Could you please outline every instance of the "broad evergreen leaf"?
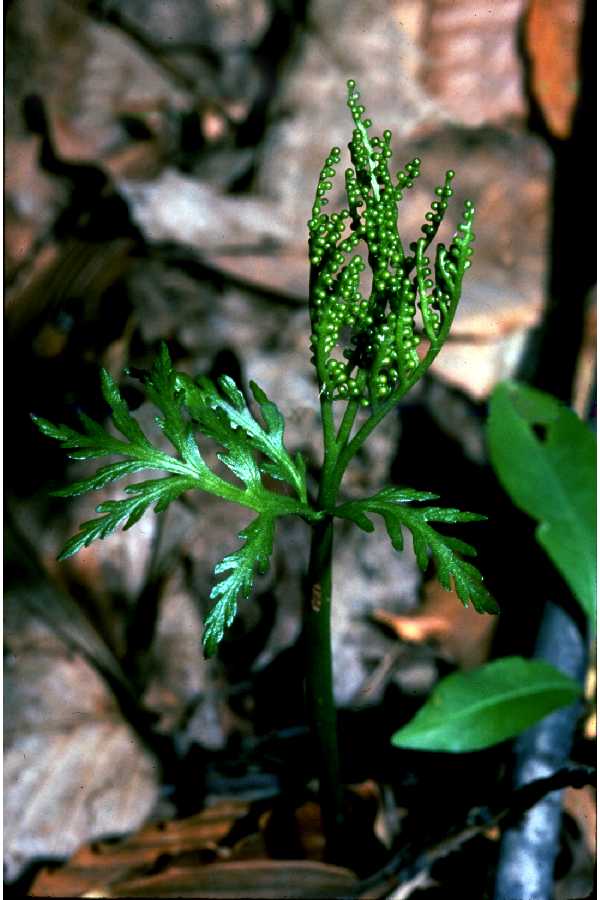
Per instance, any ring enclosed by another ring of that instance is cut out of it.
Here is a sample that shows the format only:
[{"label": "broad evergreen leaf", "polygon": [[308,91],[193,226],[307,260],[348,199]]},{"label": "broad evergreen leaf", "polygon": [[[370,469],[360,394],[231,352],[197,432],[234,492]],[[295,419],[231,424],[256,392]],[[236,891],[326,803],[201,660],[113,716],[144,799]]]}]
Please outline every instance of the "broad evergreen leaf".
[{"label": "broad evergreen leaf", "polygon": [[[545,549],[591,620],[595,617],[596,582],[596,441],[592,432],[576,415],[553,397],[523,385],[508,381],[497,386],[492,395],[487,433],[492,464],[503,486],[517,506],[538,521],[535,537]],[[543,439],[533,429],[537,426],[546,430]]]},{"label": "broad evergreen leaf", "polygon": [[224,558],[215,568],[215,575],[230,573],[213,587],[210,597],[217,601],[205,621],[203,640],[206,656],[210,658],[216,651],[218,644],[222,639],[225,631],[231,624],[236,614],[238,600],[247,598],[252,589],[256,572],[264,574],[268,567],[273,544],[275,519],[272,515],[264,514],[256,519],[238,535],[245,542],[239,550]]},{"label": "broad evergreen leaf", "polygon": [[352,520],[365,531],[372,532],[375,526],[368,515],[378,513],[383,519],[393,547],[400,552],[403,548],[402,525],[412,532],[414,550],[418,564],[424,572],[427,568],[431,554],[436,565],[438,580],[445,589],[451,590],[453,586],[465,606],[470,602],[478,612],[497,613],[499,608],[483,583],[483,577],[473,565],[460,558],[457,554],[473,556],[477,553],[472,546],[456,538],[449,538],[430,527],[429,522],[458,523],[484,520],[485,516],[453,509],[444,509],[432,507],[417,508],[404,505],[411,500],[421,501],[436,498],[433,494],[406,489],[388,488],[369,498],[350,501],[335,509],[335,516]]},{"label": "broad evergreen leaf", "polygon": [[457,672],[440,681],[425,704],[411,721],[393,736],[392,743],[398,747],[425,750],[461,753],[485,748],[515,736],[554,710],[572,703],[581,693],[577,683],[544,661],[534,660],[529,661],[519,657],[507,657],[487,664],[469,672]]}]

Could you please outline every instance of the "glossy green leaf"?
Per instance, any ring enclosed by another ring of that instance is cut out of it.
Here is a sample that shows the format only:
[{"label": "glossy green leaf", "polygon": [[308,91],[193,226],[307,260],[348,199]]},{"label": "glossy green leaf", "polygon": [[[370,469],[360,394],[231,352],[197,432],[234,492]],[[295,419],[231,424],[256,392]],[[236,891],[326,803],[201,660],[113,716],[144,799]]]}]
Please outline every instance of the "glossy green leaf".
[{"label": "glossy green leaf", "polygon": [[392,741],[395,746],[404,748],[461,753],[485,748],[514,737],[554,710],[572,703],[581,694],[579,685],[546,662],[535,660],[528,661],[520,657],[505,657],[469,672],[454,673],[439,683],[425,704],[408,724],[394,734]]},{"label": "glossy green leaf", "polygon": [[263,575],[268,568],[270,556],[272,552],[275,520],[273,516],[261,515],[240,533],[239,537],[244,540],[243,546],[237,551],[223,559],[215,568],[215,574],[220,575],[227,572],[227,576],[213,587],[210,598],[218,600],[205,621],[203,640],[206,657],[213,656],[226,630],[231,624],[235,616],[239,599],[248,597],[252,589],[256,571]]},{"label": "glossy green leaf", "polygon": [[[293,460],[284,444],[284,419],[278,408],[254,382],[250,384],[253,396],[261,411],[264,425],[255,417],[247,405],[243,394],[229,376],[221,376],[217,387],[209,378],[201,377],[194,381],[187,376],[178,374],[178,382],[185,397],[185,402],[190,414],[202,432],[222,444],[229,452],[221,459],[228,467],[230,458],[235,467],[240,467],[236,455],[243,454],[247,456],[257,451],[267,458],[258,462],[259,470],[288,483],[292,486],[301,502],[306,502],[307,493],[305,467],[298,454]],[[237,474],[236,468],[230,467]]]},{"label": "glossy green leaf", "polygon": [[350,501],[335,509],[335,516],[352,520],[364,530],[370,532],[375,528],[368,514],[377,514],[382,517],[394,549],[401,551],[403,547],[402,525],[411,531],[417,563],[424,572],[427,567],[431,556],[436,564],[438,581],[447,590],[454,588],[465,606],[471,603],[478,612],[498,613],[497,604],[483,583],[483,577],[475,567],[456,554],[475,556],[476,552],[472,546],[460,540],[439,533],[427,523],[434,522],[449,524],[478,521],[486,518],[478,514],[434,507],[412,507],[405,505],[410,501],[428,500],[437,497],[433,494],[415,491],[409,488],[387,488],[372,497]]},{"label": "glossy green leaf", "polygon": [[195,478],[180,476],[169,476],[131,485],[125,489],[132,496],[117,500],[106,501],[98,506],[96,511],[101,514],[100,517],[82,523],[78,533],[69,539],[57,559],[62,561],[72,556],[97,539],[102,539],[110,535],[124,522],[125,531],[137,522],[150,506],[154,505],[155,512],[163,512],[168,505],[185,491],[197,487]]},{"label": "glossy green leaf", "polygon": [[[293,461],[283,444],[284,420],[278,409],[255,384],[250,386],[261,411],[265,427],[253,417],[240,390],[230,378],[220,379],[220,390],[206,377],[197,383],[173,369],[167,347],[163,344],[150,371],[136,373],[161,415],[155,420],[178,454],[167,453],[152,444],[130,412],[113,378],[104,370],[101,377],[103,395],[112,412],[113,423],[125,440],[115,436],[84,414],[80,416],[82,431],[34,417],[35,424],[45,435],[61,442],[72,458],[87,459],[115,456],[122,458],[97,470],[92,476],[54,492],[58,496],[68,497],[98,490],[129,475],[150,470],[162,470],[170,475],[127,486],[122,499],[104,501],[97,508],[98,517],[85,521],[65,545],[58,559],[67,559],[96,540],[106,538],[119,527],[131,528],[150,507],[158,514],[186,490],[198,489],[257,511],[259,517],[241,533],[245,545],[218,565],[214,574],[230,573],[214,587],[210,598],[218,600],[207,619],[204,639],[207,654],[211,655],[234,617],[239,597],[247,597],[252,588],[255,571],[265,571],[271,552],[275,517],[287,514],[299,514],[310,520],[321,517],[306,502],[272,492],[262,482],[263,471],[292,483],[300,497],[306,498],[306,474],[303,458],[298,454]],[[225,451],[216,454],[243,486],[225,480],[210,469],[198,449],[194,431],[199,431],[218,442]]]},{"label": "glossy green leaf", "polygon": [[509,381],[496,386],[491,399],[487,434],[492,464],[503,486],[517,506],[538,521],[536,536],[591,619],[595,617],[596,577],[596,440],[590,429],[569,409],[550,396],[528,387]]}]

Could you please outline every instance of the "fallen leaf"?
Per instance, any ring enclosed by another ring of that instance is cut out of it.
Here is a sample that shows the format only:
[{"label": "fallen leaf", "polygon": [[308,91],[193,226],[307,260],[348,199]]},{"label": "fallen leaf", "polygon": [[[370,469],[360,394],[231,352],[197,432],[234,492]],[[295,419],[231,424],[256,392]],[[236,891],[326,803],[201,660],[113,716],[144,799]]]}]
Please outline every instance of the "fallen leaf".
[{"label": "fallen leaf", "polygon": [[219,846],[237,821],[248,812],[247,804],[236,801],[224,801],[191,817],[181,820],[152,823],[132,835],[117,842],[97,842],[82,848],[61,868],[43,868],[33,883],[30,893],[35,896],[92,896],[111,896],[98,892],[107,891],[113,882],[133,877],[142,878],[159,865],[166,866],[171,859],[193,859],[196,866],[203,855],[207,861],[233,852],[228,848]]},{"label": "fallen leaf", "polygon": [[592,859],[596,859],[596,842],[597,810],[595,790],[589,785],[581,789],[576,789],[572,787],[567,787],[564,792],[563,799],[563,808],[576,822],[580,829]]},{"label": "fallen leaf", "polygon": [[6,880],[14,881],[35,858],[66,858],[85,842],[106,835],[122,834],[138,827],[148,816],[158,797],[158,767],[125,720],[105,682],[79,653],[74,653],[20,601],[8,594],[5,605],[5,676],[4,841]]},{"label": "fallen leaf", "polygon": [[424,79],[426,87],[433,97],[454,120],[470,126],[502,122],[514,117],[525,118],[526,108],[522,85],[522,65],[518,53],[517,34],[519,19],[523,12],[524,0],[496,0],[488,4],[474,4],[468,0],[430,0],[424,44]]},{"label": "fallen leaf", "polygon": [[584,6],[582,0],[531,0],[525,24],[525,37],[526,47],[531,60],[531,87],[551,133],[559,138],[564,139],[570,135],[578,94],[578,54]]},{"label": "fallen leaf", "polygon": [[590,408],[594,391],[596,375],[597,351],[597,314],[596,291],[594,290],[588,297],[584,314],[583,333],[573,386],[572,404],[574,409],[582,419],[586,419],[590,413]]},{"label": "fallen leaf", "polygon": [[424,593],[425,597],[422,607],[412,615],[397,615],[378,608],[372,616],[376,621],[391,628],[401,640],[411,643],[423,643],[430,640],[436,643],[441,654],[456,664],[459,669],[466,670],[472,669],[482,664],[488,657],[492,638],[496,625],[496,617],[478,614],[472,607],[465,608],[454,591],[446,591],[435,579],[425,584]]},{"label": "fallen leaf", "polygon": [[358,883],[358,879],[350,870],[313,861],[242,861],[244,862],[217,863],[195,870],[172,869],[158,875],[114,884],[106,893],[86,894],[97,897],[179,897],[202,898],[257,898],[279,900],[284,897],[288,900],[302,899],[338,898],[349,894]]}]

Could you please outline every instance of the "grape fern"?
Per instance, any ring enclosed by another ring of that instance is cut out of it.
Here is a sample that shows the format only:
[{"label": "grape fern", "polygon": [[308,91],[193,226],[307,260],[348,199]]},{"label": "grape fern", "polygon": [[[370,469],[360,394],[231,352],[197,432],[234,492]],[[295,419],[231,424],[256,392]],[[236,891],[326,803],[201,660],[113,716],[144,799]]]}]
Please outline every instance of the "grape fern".
[{"label": "grape fern", "polygon": [[[156,447],[131,414],[115,382],[107,372],[102,372],[102,390],[120,438],[81,413],[81,431],[33,417],[42,433],[61,442],[73,459],[119,457],[88,478],[56,492],[64,498],[96,490],[130,475],[151,470],[167,474],[126,486],[124,499],[105,501],[97,507],[98,517],[83,523],[59,556],[63,560],[100,538],[108,537],[120,524],[129,529],[150,507],[160,513],[186,490],[200,490],[255,511],[257,517],[239,534],[243,546],[216,565],[215,574],[220,577],[209,596],[216,601],[205,622],[204,643],[206,655],[213,655],[235,615],[239,599],[249,597],[256,574],[266,571],[272,551],[276,521],[283,515],[299,515],[312,527],[312,537],[304,620],[307,701],[321,756],[321,788],[325,827],[333,856],[339,847],[341,805],[332,685],[330,623],[334,517],[351,520],[366,531],[373,531],[372,513],[382,517],[395,550],[403,550],[403,528],[411,533],[417,561],[423,571],[433,559],[441,584],[481,612],[496,612],[496,606],[475,566],[462,558],[475,556],[475,548],[461,540],[438,533],[430,523],[455,524],[482,519],[475,514],[421,505],[437,496],[409,488],[387,487],[372,497],[337,502],[345,469],[376,426],[427,370],[448,336],[472,253],[474,207],[469,201],[448,248],[439,242],[433,263],[427,254],[448,208],[454,171],[448,171],[425,218],[421,236],[405,245],[398,233],[398,203],[420,173],[420,159],[414,159],[391,177],[391,132],[373,137],[354,81],[349,81],[347,101],[355,126],[349,146],[351,166],[344,172],[348,209],[328,214],[323,211],[342,152],[333,147],[320,174],[309,227],[311,347],[317,378],[323,430],[324,453],[317,497],[308,497],[305,461],[299,453],[292,457],[284,445],[284,421],[279,409],[255,383],[250,385],[256,412],[249,407],[240,388],[227,376],[215,382],[175,371],[165,344],[150,371],[140,374],[146,393],[161,414],[155,421],[174,450],[170,453]],[[212,470],[199,450],[196,433],[212,440],[220,449],[217,456],[228,471],[226,478]],[[361,291],[361,276],[368,266],[372,274],[369,296]],[[266,486],[265,475],[283,482],[281,492]],[[346,404],[336,423],[333,405]],[[358,417],[367,416],[354,431]]]}]

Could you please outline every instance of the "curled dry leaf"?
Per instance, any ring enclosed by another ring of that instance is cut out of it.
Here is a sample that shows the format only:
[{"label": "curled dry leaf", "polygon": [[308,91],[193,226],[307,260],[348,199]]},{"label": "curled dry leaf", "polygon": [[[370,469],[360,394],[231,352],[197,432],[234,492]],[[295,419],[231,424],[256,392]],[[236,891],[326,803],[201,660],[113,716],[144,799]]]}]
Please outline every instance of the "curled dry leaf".
[{"label": "curled dry leaf", "polygon": [[578,96],[578,53],[584,5],[582,0],[531,0],[525,26],[526,47],[531,60],[532,70],[532,91],[541,109],[550,132],[558,138],[564,139],[570,136],[573,118]]},{"label": "curled dry leaf", "polygon": [[115,884],[109,892],[103,894],[95,893],[95,897],[167,897],[214,898],[255,898],[279,900],[284,896],[288,900],[298,899],[315,900],[319,898],[339,898],[350,894],[359,881],[348,869],[311,861],[244,861],[242,862],[218,863],[194,871],[174,869],[156,876]]},{"label": "curled dry leaf", "polygon": [[423,643],[430,640],[435,642],[441,654],[454,662],[460,669],[468,670],[482,664],[487,659],[493,634],[498,620],[492,616],[482,616],[471,607],[465,608],[454,591],[445,591],[435,579],[425,585],[425,601],[418,611],[410,615],[397,615],[378,608],[372,616],[376,621],[391,628],[401,640],[411,643]]},{"label": "curled dry leaf", "polygon": [[[30,891],[34,896],[139,897],[224,897],[297,898],[338,897],[350,892],[357,881],[356,876],[348,870],[324,864],[316,860],[273,861],[265,859],[268,840],[268,818],[258,823],[246,804],[235,801],[224,801],[186,820],[155,823],[118,842],[97,842],[82,849],[60,870],[45,869],[40,872]],[[315,814],[314,804],[305,804],[296,815],[298,826],[308,825],[311,835],[308,851],[322,853],[322,839],[315,848],[315,822],[320,830],[319,816]]]},{"label": "curled dry leaf", "polygon": [[596,849],[597,809],[595,792],[592,786],[588,785],[580,789],[569,787],[565,789],[563,800],[563,806],[566,812],[577,822],[592,860],[596,860]]},{"label": "curled dry leaf", "polygon": [[184,820],[152,823],[131,836],[117,842],[96,842],[79,850],[66,865],[58,869],[45,868],[40,871],[31,889],[34,896],[109,896],[110,886],[115,882],[135,877],[141,878],[168,866],[171,859],[197,863],[227,856],[231,851],[218,846],[239,819],[248,812],[247,804],[228,800]]},{"label": "curled dry leaf", "polygon": [[500,0],[487,4],[474,4],[466,0],[430,0],[427,4],[429,16],[424,44],[425,57],[424,78],[426,88],[433,97],[455,121],[471,126],[503,122],[515,117],[524,118],[526,108],[522,88],[522,68],[518,53],[517,31],[519,19],[523,12],[524,0]]}]

